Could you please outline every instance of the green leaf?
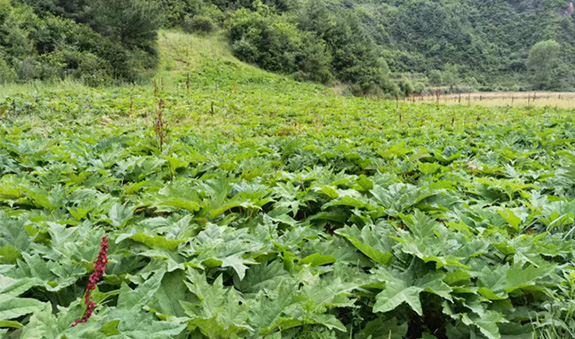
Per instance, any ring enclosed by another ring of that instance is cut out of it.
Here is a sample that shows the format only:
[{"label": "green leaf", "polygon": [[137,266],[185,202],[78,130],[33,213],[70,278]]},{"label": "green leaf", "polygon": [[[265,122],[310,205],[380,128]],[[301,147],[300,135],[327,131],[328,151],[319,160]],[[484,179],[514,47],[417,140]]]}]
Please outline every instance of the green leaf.
[{"label": "green leaf", "polygon": [[500,339],[501,335],[499,329],[498,323],[502,322],[503,323],[507,321],[503,316],[496,312],[492,311],[487,311],[485,315],[479,316],[472,316],[471,319],[473,324],[478,327],[481,332],[485,336],[490,339]]},{"label": "green leaf", "polygon": [[24,327],[22,324],[17,321],[0,321],[0,328],[7,328],[5,327],[12,328],[16,328],[20,329]]},{"label": "green leaf", "polygon": [[393,259],[393,255],[387,250],[392,248],[391,246],[386,238],[386,233],[369,226],[364,227],[361,231],[355,226],[351,227],[346,227],[336,231],[336,234],[343,236],[354,246],[369,258],[382,265],[389,265]]},{"label": "green leaf", "polygon": [[338,330],[342,332],[346,332],[347,330],[345,326],[332,314],[312,314],[307,321],[307,323],[320,325],[324,326],[330,330],[334,330],[334,329]]},{"label": "green leaf", "polygon": [[373,189],[373,181],[368,178],[368,177],[364,175],[361,175],[357,178],[356,183],[361,187],[361,191],[368,191],[372,189]]},{"label": "green leaf", "polygon": [[395,317],[386,321],[380,318],[376,319],[368,322],[362,331],[360,335],[360,339],[402,339],[406,336],[408,329],[408,325],[406,321],[401,324]]},{"label": "green leaf", "polygon": [[402,303],[407,303],[420,317],[423,313],[422,308],[419,298],[419,294],[424,290],[422,288],[414,286],[407,287],[404,283],[398,282],[393,282],[386,285],[385,289],[376,296],[376,302],[373,308],[373,312],[388,312],[393,310]]},{"label": "green leaf", "polygon": [[212,286],[206,280],[205,275],[201,274],[192,268],[188,268],[186,274],[188,278],[186,284],[189,290],[198,298],[198,302],[179,301],[186,314],[190,317],[189,323],[192,328],[199,328],[203,334],[209,337],[229,337],[233,334],[241,334],[251,328],[245,324],[248,317],[248,312],[245,302],[233,288],[227,288],[223,286],[221,275],[216,278]]},{"label": "green leaf", "polygon": [[108,215],[111,221],[113,226],[118,227],[124,227],[127,223],[133,216],[133,208],[123,205],[116,203],[111,208]]},{"label": "green leaf", "polygon": [[284,312],[288,311],[290,306],[294,304],[298,301],[298,295],[296,287],[286,282],[282,282],[272,294],[267,295],[260,293],[257,298],[255,303],[250,309],[250,314],[249,321],[253,328],[258,328],[260,334],[266,334],[270,333],[282,323],[282,315],[286,316]]},{"label": "green leaf", "polygon": [[420,279],[414,284],[424,289],[424,291],[438,295],[447,300],[452,301],[451,292],[452,292],[452,288],[444,282],[445,274],[437,272],[427,274],[422,278]]},{"label": "green leaf", "polygon": [[0,295],[7,296],[16,297],[24,293],[34,286],[42,285],[41,280],[36,278],[26,278],[14,279],[6,277],[0,275]]},{"label": "green leaf", "polygon": [[7,245],[0,248],[0,264],[15,264],[17,260],[21,257],[21,252],[17,249],[9,245]]},{"label": "green leaf", "polygon": [[136,233],[134,234],[121,234],[116,240],[117,244],[118,243],[127,238],[142,243],[151,248],[161,248],[171,250],[177,249],[179,245],[187,241],[183,239],[174,240],[170,240],[166,239],[166,237],[158,235],[156,236],[151,236],[144,233]]},{"label": "green leaf", "polygon": [[221,266],[224,267],[232,267],[237,274],[240,280],[241,280],[245,277],[245,273],[248,268],[246,265],[244,265],[245,262],[241,254],[236,254],[236,255],[225,257],[222,261]]},{"label": "green leaf", "polygon": [[127,311],[141,308],[151,300],[160,287],[165,271],[157,271],[142,284],[133,290],[124,282],[121,286],[117,304],[117,309],[122,309]]},{"label": "green leaf", "polygon": [[308,256],[302,259],[301,262],[303,264],[315,266],[320,266],[330,264],[336,262],[336,260],[333,256],[327,255],[322,255],[318,253],[314,253],[314,254]]},{"label": "green leaf", "polygon": [[141,339],[172,338],[180,334],[185,329],[186,325],[167,321],[157,321],[153,315],[149,313],[135,312],[127,314],[124,312],[116,315],[112,314],[111,316],[117,316],[121,319],[117,327],[117,332],[120,334],[113,335],[107,338],[113,339],[136,338]]},{"label": "green leaf", "polygon": [[187,287],[185,284],[185,273],[181,270],[177,270],[170,273],[166,273],[163,278],[160,286],[150,302],[147,305],[162,315],[167,315],[179,317],[185,316],[185,313],[179,301],[187,301],[191,300]]},{"label": "green leaf", "polygon": [[516,216],[514,212],[509,209],[501,209],[497,211],[511,226],[516,232],[520,232],[520,225],[522,224],[522,220],[518,217]]},{"label": "green leaf", "polygon": [[176,198],[171,198],[173,199],[167,199],[159,201],[156,205],[161,206],[167,206],[185,209],[191,212],[196,212],[200,210],[200,205],[198,202],[194,201]]},{"label": "green leaf", "polygon": [[282,262],[275,260],[270,262],[250,267],[244,279],[240,280],[234,279],[234,284],[242,293],[256,293],[263,290],[275,289],[284,279],[288,279],[291,277],[287,271],[283,267]]},{"label": "green leaf", "polygon": [[0,297],[0,320],[8,320],[17,318],[27,314],[33,313],[43,308],[45,304],[36,299],[24,298],[19,298],[6,295],[2,294]]}]

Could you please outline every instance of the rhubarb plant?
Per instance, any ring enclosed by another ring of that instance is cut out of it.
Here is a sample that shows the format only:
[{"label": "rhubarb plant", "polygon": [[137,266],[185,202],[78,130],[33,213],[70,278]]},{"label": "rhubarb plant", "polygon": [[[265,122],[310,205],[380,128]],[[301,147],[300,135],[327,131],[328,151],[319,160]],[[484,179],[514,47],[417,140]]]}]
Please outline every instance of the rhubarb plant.
[{"label": "rhubarb plant", "polygon": [[[575,247],[574,127],[567,111],[551,109],[485,108],[405,104],[325,95],[314,85],[299,84],[269,75],[238,73],[223,61],[217,59],[178,81],[194,83],[194,91],[167,92],[162,118],[170,127],[170,135],[159,143],[157,134],[150,135],[150,116],[129,116],[130,105],[156,112],[158,100],[147,87],[134,87],[124,94],[118,89],[94,89],[87,94],[42,92],[17,99],[31,104],[28,111],[0,120],[0,338],[57,338],[439,338],[567,338],[574,335]],[[212,78],[218,78],[222,101],[215,116],[210,111]],[[9,101],[0,97],[0,107]]]}]

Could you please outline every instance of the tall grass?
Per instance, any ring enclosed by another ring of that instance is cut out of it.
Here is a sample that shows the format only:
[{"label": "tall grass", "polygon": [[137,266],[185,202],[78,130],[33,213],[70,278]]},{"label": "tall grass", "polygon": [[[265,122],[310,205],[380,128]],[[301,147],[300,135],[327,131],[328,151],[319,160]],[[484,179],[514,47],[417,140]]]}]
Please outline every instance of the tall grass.
[{"label": "tall grass", "polygon": [[225,59],[231,61],[236,61],[232,55],[228,45],[222,35],[197,36],[178,31],[169,30],[171,31],[162,30],[160,34],[158,42],[161,64],[160,62],[159,73],[167,73],[184,71],[196,68],[201,64],[204,59],[211,58],[216,58]]},{"label": "tall grass", "polygon": [[0,84],[0,96],[12,96],[25,94],[30,95],[39,94],[47,92],[62,91],[66,92],[68,91],[72,91],[76,93],[88,93],[92,90],[80,82],[72,79],[66,79],[59,81],[52,81],[48,82],[36,80],[24,83],[16,83]]}]

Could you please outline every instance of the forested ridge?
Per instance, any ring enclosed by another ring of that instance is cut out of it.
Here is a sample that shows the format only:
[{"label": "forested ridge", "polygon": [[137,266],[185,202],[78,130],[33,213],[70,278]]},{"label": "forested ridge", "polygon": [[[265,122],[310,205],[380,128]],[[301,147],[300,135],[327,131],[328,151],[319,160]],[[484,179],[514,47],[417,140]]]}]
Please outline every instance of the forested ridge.
[{"label": "forested ridge", "polygon": [[524,90],[531,89],[570,90],[575,87],[575,23],[573,4],[570,0],[525,1],[509,0],[440,0],[357,0],[166,0],[161,1],[141,0],[114,1],[109,0],[0,0],[0,82],[7,82],[74,78],[94,86],[122,81],[131,82],[148,80],[158,63],[156,48],[157,33],[161,28],[179,29],[198,34],[222,34],[226,36],[236,57],[270,71],[289,75],[297,79],[334,85],[341,84],[346,92],[362,95],[400,96],[439,86],[456,90]]}]

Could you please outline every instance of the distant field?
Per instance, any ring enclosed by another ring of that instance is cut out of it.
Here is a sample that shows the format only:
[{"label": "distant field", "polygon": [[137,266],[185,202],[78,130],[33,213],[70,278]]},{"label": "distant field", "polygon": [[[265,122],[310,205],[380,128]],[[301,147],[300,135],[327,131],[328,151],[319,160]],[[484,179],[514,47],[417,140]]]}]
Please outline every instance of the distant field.
[{"label": "distant field", "polygon": [[412,97],[406,100],[418,102],[439,102],[440,104],[459,105],[476,105],[488,107],[508,106],[521,107],[526,107],[530,106],[539,107],[570,108],[575,108],[575,92],[478,92],[476,93],[453,94],[445,95],[440,95],[439,98],[435,95],[431,96],[418,96]]}]

